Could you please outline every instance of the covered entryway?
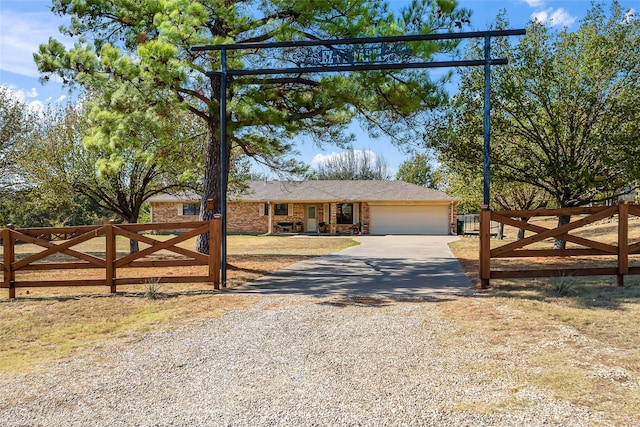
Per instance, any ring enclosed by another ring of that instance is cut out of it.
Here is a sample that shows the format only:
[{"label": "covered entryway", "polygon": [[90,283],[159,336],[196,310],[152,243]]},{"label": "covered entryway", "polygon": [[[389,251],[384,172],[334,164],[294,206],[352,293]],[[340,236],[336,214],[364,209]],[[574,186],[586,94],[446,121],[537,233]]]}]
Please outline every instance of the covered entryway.
[{"label": "covered entryway", "polygon": [[316,205],[306,205],[305,210],[305,232],[318,232],[317,206]]},{"label": "covered entryway", "polygon": [[450,227],[449,212],[451,208],[447,205],[370,205],[370,233],[373,234],[440,235],[449,235]]}]

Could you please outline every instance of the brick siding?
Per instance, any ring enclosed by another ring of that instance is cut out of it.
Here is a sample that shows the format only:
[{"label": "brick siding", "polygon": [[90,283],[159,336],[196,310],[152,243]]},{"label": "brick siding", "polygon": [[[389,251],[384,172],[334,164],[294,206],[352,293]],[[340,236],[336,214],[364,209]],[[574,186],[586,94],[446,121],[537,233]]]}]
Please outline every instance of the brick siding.
[{"label": "brick siding", "polygon": [[[151,205],[151,222],[156,223],[179,222],[197,221],[200,218],[196,215],[180,215],[182,203],[170,202],[153,202]],[[198,202],[185,202],[188,203],[200,203]]]},{"label": "brick siding", "polygon": [[[232,233],[250,233],[261,234],[269,232],[269,215],[264,215],[264,203],[229,202],[227,206],[227,232]],[[185,222],[199,220],[198,216],[180,215],[182,203],[172,202],[152,202],[151,222]],[[308,204],[300,203],[289,204],[289,215],[272,215],[272,229],[274,233],[278,232],[277,223],[282,222],[303,223],[303,232],[305,228],[305,211]],[[327,231],[336,234],[350,234],[352,228],[352,224],[336,224],[337,203],[326,204],[330,208],[331,216],[327,225]],[[354,203],[354,209],[359,209],[358,221],[362,224],[361,232],[366,233],[370,230],[370,208],[367,202]],[[324,222],[325,214],[324,209],[326,203],[317,203],[317,222]],[[449,220],[453,227],[454,234],[457,214],[457,203],[454,203],[453,212],[449,211]],[[365,228],[366,223],[369,227]],[[273,203],[270,208],[273,209]]]}]

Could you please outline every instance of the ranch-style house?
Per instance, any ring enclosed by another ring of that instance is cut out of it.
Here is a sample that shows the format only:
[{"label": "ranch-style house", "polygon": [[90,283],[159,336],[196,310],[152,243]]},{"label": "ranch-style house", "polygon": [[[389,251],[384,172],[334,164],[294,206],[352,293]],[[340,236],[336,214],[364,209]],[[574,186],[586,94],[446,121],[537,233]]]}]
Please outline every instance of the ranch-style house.
[{"label": "ranch-style house", "polygon": [[[227,208],[227,232],[232,233],[273,234],[286,232],[301,233],[313,233],[324,232],[338,234],[348,234],[355,231],[365,234],[417,234],[444,235],[455,233],[457,201],[443,192],[400,181],[332,180],[295,181],[252,181],[242,195],[230,195]],[[200,213],[200,198],[196,193],[176,195],[162,194],[149,198],[152,222],[176,222],[197,220]]]}]

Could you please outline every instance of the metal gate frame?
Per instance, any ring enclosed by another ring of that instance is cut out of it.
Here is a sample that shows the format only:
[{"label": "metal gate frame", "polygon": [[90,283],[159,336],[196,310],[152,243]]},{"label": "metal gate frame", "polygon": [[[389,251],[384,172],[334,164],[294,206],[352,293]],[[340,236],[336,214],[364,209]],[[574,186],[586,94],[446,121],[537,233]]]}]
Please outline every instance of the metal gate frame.
[{"label": "metal gate frame", "polygon": [[[294,41],[259,43],[242,43],[211,45],[200,45],[191,47],[190,51],[221,51],[220,71],[207,71],[206,76],[220,78],[220,152],[222,160],[220,182],[220,212],[223,216],[221,242],[221,284],[226,287],[227,231],[226,223],[227,163],[226,165],[227,129],[226,117],[227,111],[227,76],[235,76],[343,72],[403,69],[444,68],[466,66],[484,66],[484,144],[483,205],[489,205],[490,193],[490,65],[504,65],[508,63],[506,58],[491,59],[491,37],[517,36],[526,34],[526,29],[514,29],[438,34],[423,34],[396,36]],[[254,50],[322,46],[329,49],[336,45],[358,45],[443,40],[469,39],[472,38],[484,38],[484,58],[480,60],[465,60],[388,63],[366,63],[342,65],[326,65],[291,68],[244,69],[231,69],[227,67],[227,52],[234,50]]]}]

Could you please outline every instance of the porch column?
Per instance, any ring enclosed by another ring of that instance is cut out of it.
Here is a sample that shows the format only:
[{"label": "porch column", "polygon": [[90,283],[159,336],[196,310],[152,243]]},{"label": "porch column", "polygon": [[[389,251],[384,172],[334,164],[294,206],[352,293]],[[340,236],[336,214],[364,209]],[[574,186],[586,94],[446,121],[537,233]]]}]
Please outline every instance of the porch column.
[{"label": "porch column", "polygon": [[329,218],[330,226],[330,231],[333,235],[334,234],[336,233],[337,213],[337,203],[333,201],[330,205],[330,220]]}]

